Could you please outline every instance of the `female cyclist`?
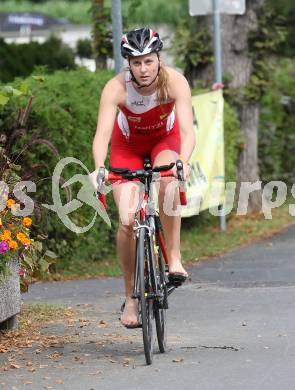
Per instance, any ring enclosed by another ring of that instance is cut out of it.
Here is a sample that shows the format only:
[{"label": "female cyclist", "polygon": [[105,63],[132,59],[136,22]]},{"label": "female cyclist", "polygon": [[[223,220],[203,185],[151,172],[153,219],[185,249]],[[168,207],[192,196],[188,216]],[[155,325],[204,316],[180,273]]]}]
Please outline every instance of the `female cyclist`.
[{"label": "female cyclist", "polygon": [[[111,140],[110,159],[110,167],[115,168],[128,168],[132,170],[143,168],[143,158],[149,156],[153,166],[166,165],[179,159],[183,161],[185,179],[190,174],[190,167],[188,162],[195,145],[195,137],[193,127],[191,95],[188,83],[182,74],[171,68],[163,65],[159,53],[162,48],[163,44],[158,34],[149,28],[141,28],[129,32],[123,36],[121,44],[121,54],[129,62],[129,67],[107,82],[102,92],[99,110],[97,128],[93,143],[93,153],[96,170],[92,174],[92,178],[95,183],[98,168],[104,166],[110,140]],[[138,186],[134,183],[122,181],[119,185],[113,187],[113,196],[119,212],[119,226],[117,234],[117,249],[124,277],[126,298],[121,320],[122,324],[128,327],[135,327],[138,323],[138,301],[132,298],[135,249],[133,234],[134,208],[138,194]],[[159,203],[160,217],[164,231],[169,262],[169,275],[181,274],[185,280],[187,274],[181,263],[180,244],[180,230],[181,220],[180,216],[168,215],[163,210],[163,205],[166,188],[172,178],[162,178],[159,193]],[[173,193],[174,201],[174,210],[179,204],[179,196]]]}]

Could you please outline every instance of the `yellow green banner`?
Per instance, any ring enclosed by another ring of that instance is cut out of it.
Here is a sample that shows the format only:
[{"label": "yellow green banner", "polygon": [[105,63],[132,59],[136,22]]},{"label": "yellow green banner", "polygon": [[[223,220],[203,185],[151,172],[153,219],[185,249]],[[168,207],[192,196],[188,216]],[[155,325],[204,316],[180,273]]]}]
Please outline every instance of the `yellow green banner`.
[{"label": "yellow green banner", "polygon": [[194,126],[196,137],[196,145],[190,160],[192,168],[191,176],[187,184],[187,198],[188,202],[187,206],[183,207],[181,213],[182,217],[187,217],[199,214],[200,211],[223,204],[225,196],[224,189],[225,185],[224,178],[224,143],[223,120],[223,109],[224,103],[222,90],[215,91],[195,96],[192,97],[194,119]]}]

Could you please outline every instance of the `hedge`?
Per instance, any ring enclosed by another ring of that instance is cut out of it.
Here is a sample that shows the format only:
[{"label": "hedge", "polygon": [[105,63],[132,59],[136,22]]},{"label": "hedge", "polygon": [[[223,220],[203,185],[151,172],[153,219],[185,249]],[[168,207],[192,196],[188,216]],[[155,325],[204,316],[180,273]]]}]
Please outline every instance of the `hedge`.
[{"label": "hedge", "polygon": [[64,45],[61,40],[53,36],[43,43],[34,42],[19,44],[9,44],[0,38],[0,81],[4,83],[12,81],[16,77],[26,77],[30,75],[36,66],[42,66],[46,67],[47,72],[53,72],[60,69],[76,69],[74,51],[69,47]]},{"label": "hedge", "polygon": [[[38,129],[44,131],[44,138],[52,141],[59,151],[61,158],[70,156],[80,159],[91,172],[93,168],[92,143],[96,127],[98,104],[101,91],[107,80],[113,75],[109,72],[92,73],[85,69],[80,69],[73,71],[58,71],[51,75],[47,75],[42,85],[31,79],[27,80],[34,94],[33,109],[29,121],[30,130]],[[98,217],[95,225],[86,233],[80,235],[72,232],[63,225],[54,212],[44,209],[43,230],[49,234],[48,244],[50,249],[57,253],[59,257],[56,269],[65,269],[72,268],[86,262],[98,261],[114,254],[115,250],[115,237],[117,222],[117,215],[111,195],[107,197],[109,206],[108,213],[113,225],[111,229]],[[235,180],[236,171],[238,124],[236,113],[225,103],[225,130],[226,176],[227,180]],[[41,203],[52,204],[50,177],[58,160],[42,145],[37,149],[32,150],[27,165],[43,162],[46,166],[41,168],[43,177],[49,177],[49,180],[43,180],[37,183],[37,195]],[[79,225],[84,226],[90,222],[94,213],[90,206],[84,205],[78,210],[70,214],[71,219]],[[79,166],[73,164],[62,173],[66,180],[78,173],[86,174]],[[5,126],[15,109],[11,106],[6,109],[5,113],[0,111],[1,128],[5,131]],[[73,199],[76,199],[77,192],[81,186],[77,185],[73,189]]]}]

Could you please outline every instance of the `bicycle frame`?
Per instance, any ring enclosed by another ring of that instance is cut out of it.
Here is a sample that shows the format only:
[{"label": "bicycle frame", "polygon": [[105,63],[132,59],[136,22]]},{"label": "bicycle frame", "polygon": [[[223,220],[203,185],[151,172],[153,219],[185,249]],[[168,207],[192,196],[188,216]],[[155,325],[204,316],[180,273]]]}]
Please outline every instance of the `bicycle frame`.
[{"label": "bicycle frame", "polygon": [[[155,235],[155,240],[158,240],[161,251],[163,255],[164,261],[167,268],[169,264],[168,261],[168,257],[166,249],[165,242],[163,235],[155,217],[156,215],[155,206],[153,196],[153,189],[152,185],[160,179],[159,173],[154,173],[152,178],[146,178],[144,182],[144,194],[143,199],[139,202],[137,215],[135,215],[135,224],[134,231],[137,232],[142,228],[144,228],[148,230],[150,236]],[[174,285],[169,285],[169,281],[167,284],[168,292],[167,290],[169,296],[176,288]],[[134,280],[134,292],[133,296],[136,297],[136,284],[137,276],[135,271]],[[157,290],[151,298],[157,297]],[[145,222],[148,220],[148,223]]]}]

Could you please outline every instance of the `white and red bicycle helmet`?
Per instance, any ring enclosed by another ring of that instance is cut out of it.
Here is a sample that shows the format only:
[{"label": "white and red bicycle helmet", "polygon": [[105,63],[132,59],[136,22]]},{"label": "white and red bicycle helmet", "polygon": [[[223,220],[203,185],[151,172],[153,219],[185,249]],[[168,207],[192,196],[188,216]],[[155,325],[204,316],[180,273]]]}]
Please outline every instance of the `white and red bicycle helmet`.
[{"label": "white and red bicycle helmet", "polygon": [[159,36],[159,34],[149,28],[140,28],[131,31],[124,35],[123,35],[121,43],[121,53],[124,58],[135,57],[148,54],[154,52],[158,53],[163,47],[163,43]]}]

